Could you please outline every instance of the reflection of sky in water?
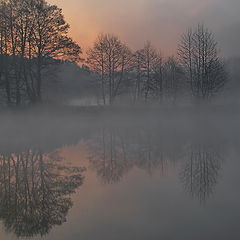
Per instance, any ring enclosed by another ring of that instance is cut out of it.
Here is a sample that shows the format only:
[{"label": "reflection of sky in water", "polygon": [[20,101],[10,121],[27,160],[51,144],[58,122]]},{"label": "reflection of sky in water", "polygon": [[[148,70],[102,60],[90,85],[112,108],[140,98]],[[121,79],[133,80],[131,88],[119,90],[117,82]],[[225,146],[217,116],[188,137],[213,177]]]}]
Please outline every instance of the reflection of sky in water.
[{"label": "reflection of sky in water", "polygon": [[[153,239],[157,238],[172,239],[225,239],[231,236],[235,239],[239,236],[237,220],[239,216],[238,208],[240,195],[236,192],[237,186],[235,181],[239,178],[236,170],[239,165],[235,154],[234,152],[229,154],[227,161],[223,163],[224,167],[220,172],[219,182],[215,187],[214,194],[203,204],[193,200],[189,194],[186,194],[179,176],[179,173],[182,163],[178,163],[167,167],[169,171],[163,172],[156,170],[150,177],[146,169],[134,167],[124,175],[120,182],[109,184],[104,183],[96,174],[96,171],[90,166],[86,172],[84,184],[80,188],[76,195],[73,196],[74,206],[70,211],[68,221],[62,228],[54,229],[50,234],[47,239],[73,239],[77,238],[90,239],[95,239],[100,236],[103,239]],[[82,150],[82,146],[78,145],[71,149],[76,157]],[[72,157],[74,162],[80,158]],[[87,163],[85,158],[82,162]]]},{"label": "reflection of sky in water", "polygon": [[[11,157],[16,160],[18,156],[24,164],[29,160],[27,170],[31,190],[34,181],[38,198],[31,200],[33,193],[29,193],[29,203],[34,203],[31,210],[41,212],[43,201],[39,160],[44,159],[44,170],[47,176],[47,197],[54,195],[53,207],[48,209],[49,219],[49,233],[42,238],[38,235],[44,230],[43,223],[36,226],[38,236],[33,237],[34,240],[97,239],[181,239],[185,240],[220,239],[239,239],[238,222],[240,218],[239,204],[240,196],[238,189],[239,175],[239,169],[237,136],[225,131],[219,133],[212,128],[205,137],[202,129],[189,126],[189,132],[184,128],[155,128],[158,124],[145,127],[138,125],[134,127],[122,124],[118,126],[106,127],[97,127],[88,134],[81,130],[72,133],[69,125],[67,129],[69,135],[62,139],[63,145],[55,136],[53,146],[44,152],[36,148],[5,152],[1,152],[1,170],[8,167],[2,161]],[[9,228],[9,234],[3,226],[10,219],[10,215],[3,215],[1,210],[1,222],[0,239],[5,240],[15,239],[14,228]],[[18,199],[24,199],[26,191],[24,181],[25,168],[22,164],[19,171],[19,184]],[[8,195],[4,193],[4,186],[8,184],[1,171],[1,203],[5,212]],[[21,211],[17,211],[19,215],[14,226],[21,226],[26,220]],[[35,175],[31,175],[30,159],[35,159]],[[16,187],[13,177],[10,197],[14,199]],[[64,209],[63,199],[67,199],[69,206]],[[61,221],[57,222],[53,217],[59,214]],[[12,161],[13,175],[16,167]],[[16,204],[11,200],[11,208]],[[61,137],[66,129],[62,129]],[[60,205],[60,211],[55,209]],[[45,149],[41,142],[41,149]],[[30,143],[37,147],[38,140],[36,144]],[[228,141],[233,136],[232,142]]]},{"label": "reflection of sky in water", "polygon": [[[85,182],[78,192],[73,198],[75,203],[73,208],[70,212],[69,221],[66,225],[67,231],[63,228],[49,235],[49,239],[65,239],[71,237],[77,236],[84,239],[94,239],[101,236],[101,239],[153,239],[157,238],[172,239],[226,239],[230,236],[234,239],[238,239],[238,226],[237,219],[239,219],[239,192],[236,192],[237,187],[236,180],[239,178],[237,169],[239,165],[236,152],[229,154],[228,159],[220,173],[218,185],[214,186],[214,194],[203,204],[193,200],[185,191],[179,177],[179,171],[183,164],[180,163],[169,166],[164,174],[157,170],[152,176],[149,176],[145,169],[141,169],[134,167],[124,176],[120,182],[111,184],[106,184],[99,179],[94,169],[88,170],[85,176]],[[79,146],[75,146],[75,151],[79,152]]]}]

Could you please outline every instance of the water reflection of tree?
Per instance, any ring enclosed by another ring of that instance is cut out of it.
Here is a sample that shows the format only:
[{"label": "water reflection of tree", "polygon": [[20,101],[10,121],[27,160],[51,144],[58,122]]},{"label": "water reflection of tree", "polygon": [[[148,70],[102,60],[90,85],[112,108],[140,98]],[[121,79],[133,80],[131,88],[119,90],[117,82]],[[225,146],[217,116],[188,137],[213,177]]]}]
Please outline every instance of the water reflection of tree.
[{"label": "water reflection of tree", "polygon": [[97,171],[97,175],[100,176],[104,183],[111,183],[120,181],[124,174],[128,171],[132,164],[127,158],[127,147],[126,143],[122,137],[118,135],[118,134],[115,130],[111,130],[103,129],[101,134],[97,138],[94,144],[92,145],[91,150],[90,163],[93,168]]},{"label": "water reflection of tree", "polygon": [[144,169],[150,175],[152,175],[156,170],[160,170],[162,174],[163,173],[164,173],[167,163],[165,154],[162,149],[161,143],[159,139],[155,139],[153,134],[148,132],[148,134],[144,131],[140,133],[139,132],[136,142],[137,147],[136,147],[135,151],[133,151],[134,155],[134,159],[135,165],[141,169]]},{"label": "water reflection of tree", "polygon": [[137,132],[120,129],[104,128],[103,130],[96,138],[90,146],[90,164],[92,168],[96,170],[98,176],[102,179],[104,183],[112,183],[120,181],[127,172],[135,166],[146,171],[150,176],[156,171],[160,171],[163,173],[167,164],[166,154],[163,152],[160,139],[156,139],[156,135],[152,132],[142,130]]},{"label": "water reflection of tree", "polygon": [[37,235],[46,235],[54,225],[60,225],[66,221],[66,216],[72,204],[70,196],[83,182],[82,173],[83,169],[75,167],[67,167],[62,164],[62,159],[57,152],[49,154],[43,154],[41,151],[27,150],[23,152],[14,154],[0,154],[0,218],[4,223],[7,230],[13,232],[19,237],[31,237]]},{"label": "water reflection of tree", "polygon": [[[167,167],[170,166],[175,167],[178,161],[183,159],[185,142],[180,139],[174,138],[174,135],[168,138],[162,138],[162,135],[157,132],[142,129],[138,131],[112,128],[105,128],[96,138],[91,144],[90,151],[90,164],[92,168],[96,170],[98,176],[102,179],[105,184],[119,182],[128,171],[135,167],[142,169],[151,175],[155,172],[159,172],[163,174],[167,171]],[[189,192],[193,198],[197,198],[203,203],[210,197],[218,181],[219,171],[221,167],[221,158],[217,151],[210,147],[202,146],[192,147],[188,155],[180,174],[182,181],[187,192]]]},{"label": "water reflection of tree", "polygon": [[190,152],[189,156],[185,164],[181,173],[181,179],[187,192],[189,192],[192,197],[199,199],[200,203],[205,203],[208,198],[213,194],[214,188],[217,183],[219,175],[219,171],[221,167],[221,158],[217,152],[212,149],[208,147],[200,147],[196,148],[192,148]]}]

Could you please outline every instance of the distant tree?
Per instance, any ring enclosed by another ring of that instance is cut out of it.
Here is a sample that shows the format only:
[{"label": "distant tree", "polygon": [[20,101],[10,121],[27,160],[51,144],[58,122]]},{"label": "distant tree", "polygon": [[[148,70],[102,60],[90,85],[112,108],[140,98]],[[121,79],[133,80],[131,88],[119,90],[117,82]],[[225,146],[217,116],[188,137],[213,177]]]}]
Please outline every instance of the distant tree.
[{"label": "distant tree", "polygon": [[179,60],[184,68],[185,69],[186,77],[190,85],[191,92],[194,97],[202,99],[208,99],[218,92],[222,89],[226,82],[226,74],[223,60],[220,58],[217,43],[213,34],[210,30],[203,25],[198,25],[196,29],[190,29],[182,35],[178,48],[178,52]]},{"label": "distant tree", "polygon": [[142,69],[142,57],[141,50],[137,50],[133,55],[132,62],[132,68],[135,76],[134,80],[135,79],[133,90],[134,102],[138,101],[141,97],[142,93],[142,76],[143,78]]},{"label": "distant tree", "polygon": [[144,72],[145,77],[144,88],[144,97],[147,102],[147,98],[148,99],[150,91],[153,90],[153,84],[152,86],[153,80],[152,82],[153,77],[153,74],[155,66],[157,59],[157,53],[150,42],[147,42],[142,50],[139,51],[141,51],[142,69]]},{"label": "distant tree", "polygon": [[163,90],[163,59],[160,53],[154,48],[150,42],[146,42],[146,43],[142,49],[136,51],[133,56],[133,71],[135,74],[135,78],[134,99],[136,100],[142,98],[146,101],[151,97],[161,97]]},{"label": "distant tree", "polygon": [[102,34],[98,36],[98,37],[92,48],[87,51],[87,62],[92,70],[96,71],[100,75],[101,79],[102,91],[102,95],[104,104],[106,104],[107,98],[111,105],[114,100],[119,93],[120,88],[123,82],[126,71],[131,58],[131,52],[129,48],[117,37],[113,35],[107,34]]},{"label": "distant tree", "polygon": [[184,86],[183,81],[183,75],[182,68],[174,57],[171,57],[165,62],[164,67],[164,76],[165,82],[164,87],[166,98],[170,100],[171,102],[176,103],[177,97],[183,92],[181,91]]},{"label": "distant tree", "polygon": [[154,70],[154,74],[153,79],[155,83],[155,93],[156,97],[160,99],[161,100],[163,99],[164,91],[164,60],[161,54],[162,53],[157,53],[157,57],[155,62],[153,70]]},{"label": "distant tree", "polygon": [[102,97],[104,105],[106,104],[106,76],[107,72],[106,65],[107,58],[106,60],[105,47],[106,49],[104,42],[103,35],[99,35],[97,39],[92,48],[88,49],[87,54],[87,63],[92,71],[93,71],[100,74],[101,81]]}]

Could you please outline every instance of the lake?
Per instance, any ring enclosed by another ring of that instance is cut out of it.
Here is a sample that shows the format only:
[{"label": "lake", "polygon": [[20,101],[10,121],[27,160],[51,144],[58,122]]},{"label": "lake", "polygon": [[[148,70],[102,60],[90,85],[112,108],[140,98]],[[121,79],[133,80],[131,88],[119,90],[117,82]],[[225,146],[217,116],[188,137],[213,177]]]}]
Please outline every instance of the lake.
[{"label": "lake", "polygon": [[240,178],[240,147],[239,115],[237,111],[214,108],[197,110],[185,109],[169,109],[145,111],[139,110],[123,112],[105,112],[85,111],[55,112],[51,110],[21,113],[9,112],[2,117],[0,131],[0,240],[8,240],[26,238],[36,240],[90,240],[94,239],[115,240],[129,239],[200,240],[236,240],[240,239],[240,192],[239,188]]}]

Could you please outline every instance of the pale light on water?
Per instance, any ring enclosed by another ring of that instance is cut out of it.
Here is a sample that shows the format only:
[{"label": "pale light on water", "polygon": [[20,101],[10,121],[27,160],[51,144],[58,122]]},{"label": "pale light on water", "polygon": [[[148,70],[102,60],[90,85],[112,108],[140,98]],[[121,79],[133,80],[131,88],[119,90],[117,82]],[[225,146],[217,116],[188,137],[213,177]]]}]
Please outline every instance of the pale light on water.
[{"label": "pale light on water", "polygon": [[[113,116],[99,119],[99,123],[92,123],[91,117],[82,119],[65,116],[51,117],[42,116],[27,118],[26,122],[20,122],[21,116],[17,116],[18,124],[13,132],[1,140],[2,150],[0,154],[0,192],[0,214],[1,224],[0,239],[7,240],[27,237],[34,240],[95,239],[210,239],[239,239],[240,235],[238,228],[240,216],[239,206],[240,194],[238,186],[240,176],[238,170],[240,166],[238,145],[239,141],[238,129],[234,128],[234,120],[232,125],[225,125],[229,121],[228,117],[220,118],[215,114],[209,113],[196,122],[196,116],[180,114],[170,118],[155,116],[139,118]],[[15,134],[27,129],[36,129],[22,136],[16,135],[16,142],[8,141]],[[38,128],[33,127],[36,123],[44,121],[51,125],[51,131],[45,129],[43,125]]]}]

